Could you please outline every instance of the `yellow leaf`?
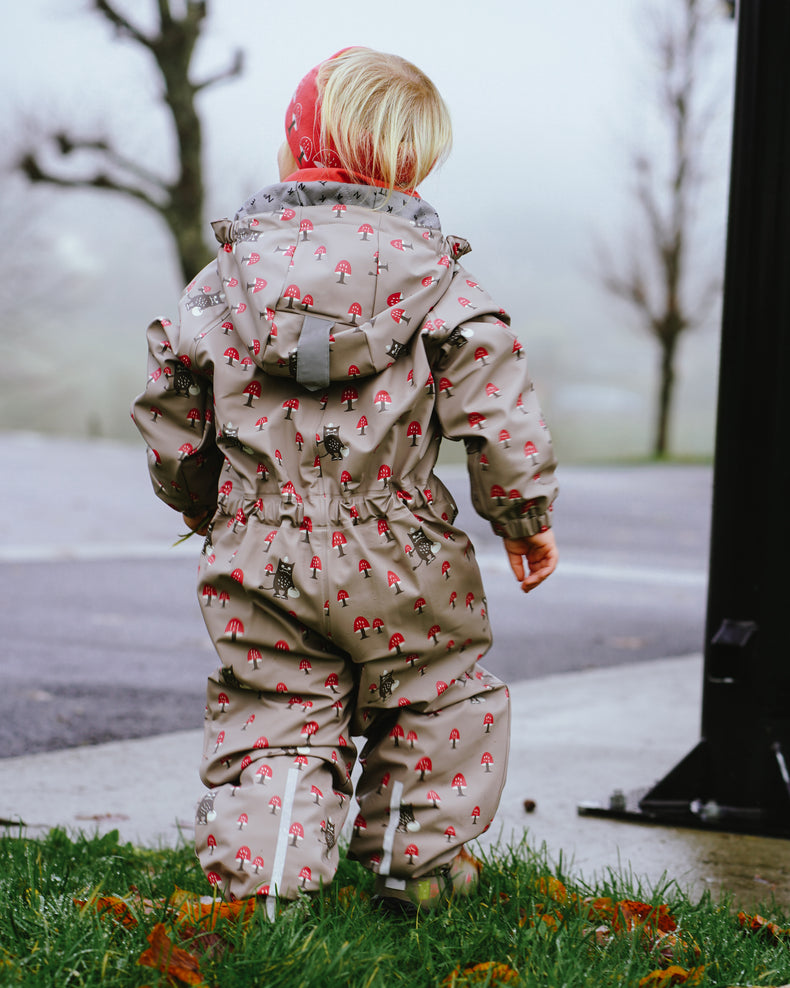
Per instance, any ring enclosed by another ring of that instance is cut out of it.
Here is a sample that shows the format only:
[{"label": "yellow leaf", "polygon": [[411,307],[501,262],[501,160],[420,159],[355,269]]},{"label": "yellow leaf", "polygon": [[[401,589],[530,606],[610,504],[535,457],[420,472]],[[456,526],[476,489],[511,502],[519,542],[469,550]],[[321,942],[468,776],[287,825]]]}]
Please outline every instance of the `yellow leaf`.
[{"label": "yellow leaf", "polygon": [[201,975],[198,960],[194,955],[173,944],[164,924],[157,923],[147,939],[151,946],[138,958],[138,964],[156,969],[165,974],[170,984],[176,986],[184,984],[208,988]]},{"label": "yellow leaf", "polygon": [[704,974],[704,966],[695,967],[687,970],[675,965],[673,965],[665,969],[658,969],[651,972],[638,982],[640,988],[669,988],[674,985],[683,984],[690,986],[699,984]]},{"label": "yellow leaf", "polygon": [[490,985],[509,984],[515,984],[518,980],[518,973],[506,964],[497,962],[489,961],[466,967],[462,970],[457,968],[441,982],[449,988],[460,988],[485,982]]}]

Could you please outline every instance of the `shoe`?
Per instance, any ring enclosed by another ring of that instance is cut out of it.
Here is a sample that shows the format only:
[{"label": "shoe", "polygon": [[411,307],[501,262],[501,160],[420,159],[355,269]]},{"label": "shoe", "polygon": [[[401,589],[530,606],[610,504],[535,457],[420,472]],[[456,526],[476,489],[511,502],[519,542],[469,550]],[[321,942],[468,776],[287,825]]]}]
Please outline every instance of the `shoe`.
[{"label": "shoe", "polygon": [[462,847],[450,863],[428,875],[411,879],[400,879],[390,876],[379,876],[376,880],[371,904],[384,911],[415,917],[419,911],[429,912],[450,901],[454,895],[469,895],[478,882],[482,863]]}]

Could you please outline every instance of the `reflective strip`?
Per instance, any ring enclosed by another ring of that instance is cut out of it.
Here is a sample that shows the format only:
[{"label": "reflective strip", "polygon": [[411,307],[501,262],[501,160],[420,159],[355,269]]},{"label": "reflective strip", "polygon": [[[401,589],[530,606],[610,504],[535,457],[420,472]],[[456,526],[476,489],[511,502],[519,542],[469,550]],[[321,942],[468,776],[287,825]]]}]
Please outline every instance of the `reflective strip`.
[{"label": "reflective strip", "polygon": [[277,894],[282,881],[288,846],[288,840],[294,800],[300,772],[294,765],[289,771],[286,782],[274,861],[271,878],[270,893],[266,901],[267,914],[271,920],[276,916]]},{"label": "reflective strip", "polygon": [[297,349],[296,380],[311,392],[328,386],[330,379],[330,360],[329,337],[334,322],[308,313],[304,318]]},{"label": "reflective strip", "polygon": [[393,783],[391,796],[389,821],[384,835],[382,847],[383,855],[379,871],[380,875],[385,876],[389,875],[392,863],[392,852],[396,830],[399,822],[401,797],[403,790],[403,783],[397,781]]}]

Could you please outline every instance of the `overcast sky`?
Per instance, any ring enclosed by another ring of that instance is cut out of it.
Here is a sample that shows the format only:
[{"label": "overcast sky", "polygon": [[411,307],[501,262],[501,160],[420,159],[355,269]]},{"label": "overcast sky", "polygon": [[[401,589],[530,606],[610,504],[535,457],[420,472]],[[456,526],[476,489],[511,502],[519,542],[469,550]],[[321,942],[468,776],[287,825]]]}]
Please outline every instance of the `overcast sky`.
[{"label": "overcast sky", "polygon": [[[289,4],[258,0],[216,0],[196,61],[196,78],[224,67],[237,47],[246,51],[246,70],[242,79],[215,87],[201,98],[212,217],[232,213],[245,195],[276,179],[274,157],[283,137],[284,108],[299,78],[317,62],[343,46],[361,44],[402,54],[423,68],[437,83],[452,112],[455,139],[452,157],[420,190],[441,215],[445,232],[466,236],[474,247],[467,266],[513,314],[531,357],[545,405],[554,416],[570,453],[578,456],[591,439],[624,419],[613,453],[632,454],[648,448],[656,346],[629,326],[625,313],[604,297],[593,279],[592,247],[597,235],[615,242],[628,224],[627,163],[632,148],[657,136],[651,108],[651,67],[644,55],[645,16],[643,0],[499,0],[440,3],[405,0],[389,8],[355,0],[336,5],[310,0]],[[66,376],[108,360],[116,363],[115,383],[85,381],[74,412],[75,431],[99,415],[111,433],[126,416],[126,393],[143,380],[142,330],[151,316],[172,311],[180,288],[170,247],[155,218],[108,195],[29,192],[13,184],[14,200],[26,199],[34,225],[48,236],[43,252],[49,279],[66,278],[57,330],[42,317],[42,333]],[[13,27],[0,36],[0,79],[6,110],[5,160],[26,129],[17,121],[65,122],[86,134],[109,132],[125,149],[165,172],[172,159],[166,118],[155,106],[159,87],[145,52],[117,38],[86,0],[28,0],[14,7]],[[716,326],[690,339],[685,353],[680,412],[688,452],[711,446],[716,363]],[[721,111],[709,164],[713,192],[703,216],[710,238],[723,238],[734,25],[723,20],[713,33],[709,79],[721,92]],[[36,425],[34,412],[0,401],[0,425]],[[154,0],[116,0],[143,29],[155,8]],[[117,391],[125,398],[108,412],[106,404]]]}]

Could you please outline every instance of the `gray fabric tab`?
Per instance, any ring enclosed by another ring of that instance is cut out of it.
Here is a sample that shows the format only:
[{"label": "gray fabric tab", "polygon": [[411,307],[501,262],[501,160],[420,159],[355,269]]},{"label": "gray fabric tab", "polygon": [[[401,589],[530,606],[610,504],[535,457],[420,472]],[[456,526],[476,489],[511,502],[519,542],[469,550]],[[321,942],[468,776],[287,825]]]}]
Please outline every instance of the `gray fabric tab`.
[{"label": "gray fabric tab", "polygon": [[330,361],[329,336],[335,322],[308,313],[304,319],[297,352],[296,380],[310,392],[327,387],[330,381]]}]

